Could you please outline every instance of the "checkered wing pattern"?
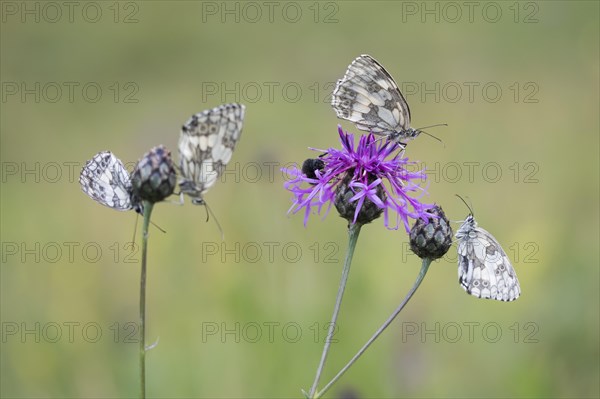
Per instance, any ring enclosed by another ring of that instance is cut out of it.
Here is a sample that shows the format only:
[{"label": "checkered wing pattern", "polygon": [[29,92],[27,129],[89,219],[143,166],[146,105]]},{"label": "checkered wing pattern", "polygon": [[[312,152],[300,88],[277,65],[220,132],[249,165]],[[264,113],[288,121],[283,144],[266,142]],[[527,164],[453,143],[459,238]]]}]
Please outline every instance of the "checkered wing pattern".
[{"label": "checkered wing pattern", "polygon": [[514,269],[506,254],[496,239],[488,232],[482,228],[478,227],[473,215],[469,215],[455,234],[458,241],[458,276],[460,285],[466,292],[479,298],[493,299],[503,301],[512,301],[518,298],[521,292],[519,283]]},{"label": "checkered wing pattern", "polygon": [[195,204],[204,204],[203,196],[215,183],[230,161],[236,145],[240,138],[245,112],[245,106],[237,103],[223,105],[194,115],[183,126],[180,135],[178,146],[179,151],[181,176],[179,184],[182,193],[187,194]]},{"label": "checkered wing pattern", "polygon": [[102,151],[86,162],[81,172],[79,181],[82,191],[95,201],[101,204],[120,211],[124,211],[134,209],[139,212],[141,211],[141,204],[136,200],[132,198],[131,192],[132,188],[130,176],[123,164],[116,156],[109,151]]},{"label": "checkered wing pattern", "polygon": [[369,55],[361,55],[350,64],[343,78],[338,81],[332,96],[332,105],[338,117],[353,122],[359,129],[383,136],[387,136],[390,141],[406,141],[417,136],[419,131],[410,128],[410,109],[398,86],[385,68]]}]

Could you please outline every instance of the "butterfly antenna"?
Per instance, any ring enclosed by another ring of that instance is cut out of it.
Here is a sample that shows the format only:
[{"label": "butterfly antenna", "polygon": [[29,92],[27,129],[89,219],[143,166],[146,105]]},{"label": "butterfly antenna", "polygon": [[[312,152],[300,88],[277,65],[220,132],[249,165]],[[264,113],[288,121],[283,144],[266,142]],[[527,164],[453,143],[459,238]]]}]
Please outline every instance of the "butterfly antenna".
[{"label": "butterfly antenna", "polygon": [[471,206],[465,201],[465,199],[459,195],[457,194],[455,194],[467,207],[472,215],[474,216],[474,213]]},{"label": "butterfly antenna", "polygon": [[434,139],[440,142],[443,146],[445,149],[445,143],[439,138],[423,130],[419,130],[419,132],[429,136]]},{"label": "butterfly antenna", "polygon": [[206,202],[204,202],[205,207],[207,211],[207,222],[208,220],[208,214],[210,214],[213,218],[221,234],[222,241],[224,241],[224,232],[214,213],[212,211]]},{"label": "butterfly antenna", "polygon": [[444,123],[442,124],[438,124],[427,126],[417,129],[418,130],[426,129],[435,127],[444,126],[448,126],[448,124]]},{"label": "butterfly antenna", "polygon": [[420,128],[416,129],[418,132],[423,133],[427,135],[440,142],[444,147],[445,149],[445,143],[439,138],[423,130],[424,129],[441,126],[449,126],[446,124],[435,124],[437,125],[433,125]]}]

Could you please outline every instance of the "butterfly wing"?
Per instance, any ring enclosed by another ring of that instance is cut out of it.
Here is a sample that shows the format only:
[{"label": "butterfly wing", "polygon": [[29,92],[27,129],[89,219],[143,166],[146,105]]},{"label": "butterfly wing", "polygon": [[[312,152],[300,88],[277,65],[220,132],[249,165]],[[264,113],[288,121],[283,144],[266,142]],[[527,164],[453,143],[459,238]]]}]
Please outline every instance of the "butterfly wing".
[{"label": "butterfly wing", "polygon": [[129,174],[120,160],[109,151],[104,151],[98,153],[91,159],[86,162],[81,172],[79,180],[82,190],[85,193],[91,198],[101,204],[120,211],[130,210],[137,204],[132,204],[131,193],[131,182]]},{"label": "butterfly wing", "polygon": [[479,298],[486,298],[504,301],[512,301],[518,298],[520,294],[520,286],[514,269],[504,251],[496,239],[487,231],[478,227],[474,227],[460,239],[458,246],[458,272],[459,282],[466,292]]},{"label": "butterfly wing", "polygon": [[369,55],[361,55],[350,64],[343,78],[338,81],[332,96],[332,105],[338,117],[355,123],[357,128],[380,135],[388,135],[393,132],[401,132],[407,130],[410,125],[410,110],[408,105],[396,83],[384,67]]},{"label": "butterfly wing", "polygon": [[180,160],[180,168],[182,176],[180,183],[181,191],[200,201],[201,196],[214,185],[230,160],[235,146],[241,135],[243,121],[245,113],[245,106],[237,103],[223,105],[194,115],[189,120],[182,128],[178,144]]}]

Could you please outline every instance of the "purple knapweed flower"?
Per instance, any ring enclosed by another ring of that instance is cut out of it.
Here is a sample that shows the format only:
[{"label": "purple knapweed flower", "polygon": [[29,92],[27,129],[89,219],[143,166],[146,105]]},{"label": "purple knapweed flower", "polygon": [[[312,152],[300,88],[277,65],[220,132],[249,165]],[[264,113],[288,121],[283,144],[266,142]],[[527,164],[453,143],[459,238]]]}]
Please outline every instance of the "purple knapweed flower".
[{"label": "purple knapweed flower", "polygon": [[[294,167],[282,170],[292,177],[283,186],[294,194],[293,204],[288,213],[296,213],[304,209],[304,225],[313,211],[319,214],[326,208],[328,213],[333,203],[343,217],[347,218],[350,223],[368,223],[383,213],[385,226],[389,229],[398,229],[401,221],[408,233],[410,231],[408,218],[427,220],[431,215],[426,210],[433,206],[419,201],[426,191],[418,184],[427,180],[424,171],[408,171],[408,167],[417,164],[403,157],[404,152],[398,143],[375,139],[373,134],[361,136],[356,148],[353,134],[346,134],[338,124],[342,149],[330,148],[323,153],[319,158],[306,161],[301,169]],[[418,192],[417,196],[411,197],[414,192]]]}]

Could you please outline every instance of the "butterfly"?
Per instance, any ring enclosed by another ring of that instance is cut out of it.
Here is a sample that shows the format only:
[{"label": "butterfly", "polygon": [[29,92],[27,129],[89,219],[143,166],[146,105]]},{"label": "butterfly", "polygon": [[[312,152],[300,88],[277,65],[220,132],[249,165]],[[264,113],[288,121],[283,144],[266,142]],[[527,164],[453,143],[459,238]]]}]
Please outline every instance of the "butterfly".
[{"label": "butterfly", "polygon": [[120,211],[124,211],[132,209],[141,214],[143,213],[143,208],[141,200],[132,194],[132,185],[130,175],[120,160],[110,151],[103,151],[96,154],[92,159],[88,160],[82,169],[79,180],[82,191],[95,201],[101,204]]},{"label": "butterfly", "polygon": [[186,194],[190,197],[193,204],[206,205],[203,196],[216,182],[230,160],[236,144],[240,139],[245,112],[245,106],[236,103],[222,105],[212,109],[193,115],[183,126],[181,131],[178,145],[180,160],[180,169],[181,175],[179,183],[182,194]]},{"label": "butterfly", "polygon": [[458,277],[460,285],[466,292],[479,298],[493,299],[503,301],[512,301],[518,298],[521,292],[516,273],[509,259],[499,243],[489,232],[478,226],[471,211],[455,234],[458,241]]},{"label": "butterfly", "polygon": [[388,141],[397,142],[404,145],[406,141],[414,139],[424,131],[410,127],[410,110],[408,104],[395,81],[382,65],[369,55],[360,55],[349,65],[343,78],[338,81],[333,92],[331,105],[339,118],[354,122],[358,129],[370,132],[377,135],[386,136]]}]

